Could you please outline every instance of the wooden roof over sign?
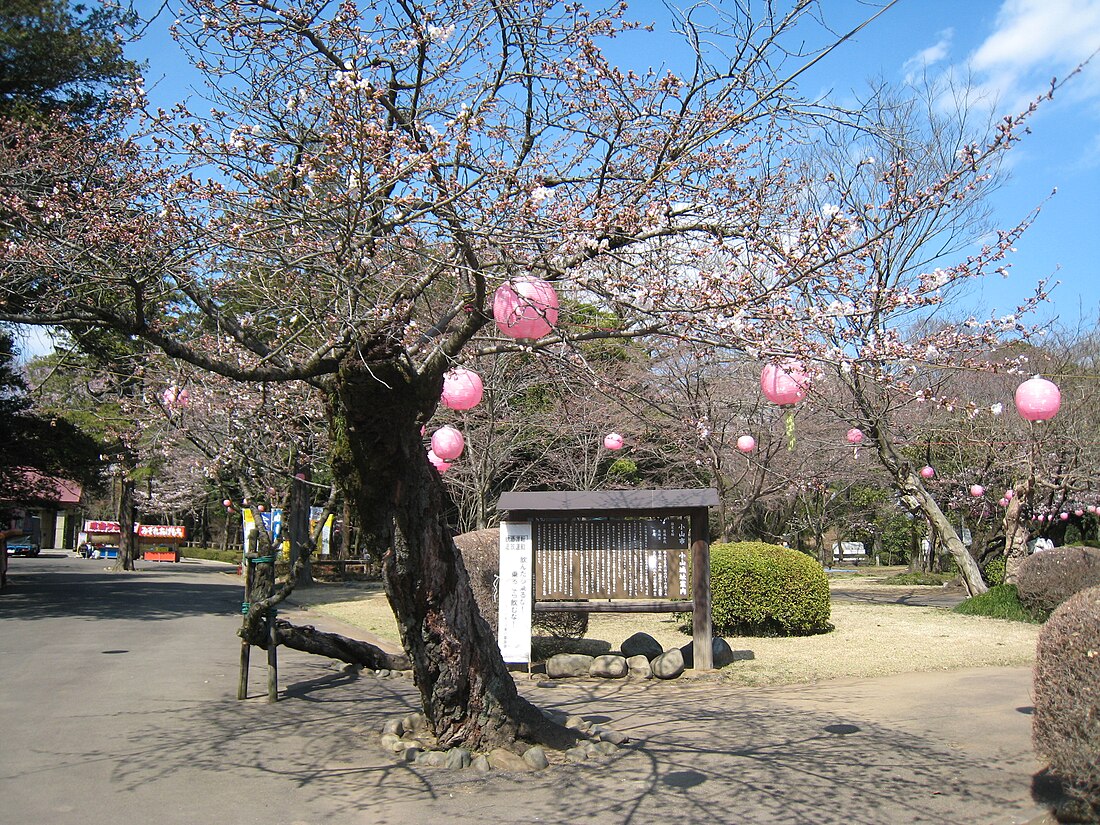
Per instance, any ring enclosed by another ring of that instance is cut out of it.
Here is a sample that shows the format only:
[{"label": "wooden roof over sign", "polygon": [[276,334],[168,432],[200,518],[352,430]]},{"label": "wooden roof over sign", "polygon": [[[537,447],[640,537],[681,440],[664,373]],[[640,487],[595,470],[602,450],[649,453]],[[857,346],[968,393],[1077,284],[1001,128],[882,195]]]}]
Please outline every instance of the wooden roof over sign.
[{"label": "wooden roof over sign", "polygon": [[715,488],[698,489],[643,489],[583,491],[512,492],[501,494],[497,509],[506,513],[573,514],[670,514],[718,505],[718,494]]}]

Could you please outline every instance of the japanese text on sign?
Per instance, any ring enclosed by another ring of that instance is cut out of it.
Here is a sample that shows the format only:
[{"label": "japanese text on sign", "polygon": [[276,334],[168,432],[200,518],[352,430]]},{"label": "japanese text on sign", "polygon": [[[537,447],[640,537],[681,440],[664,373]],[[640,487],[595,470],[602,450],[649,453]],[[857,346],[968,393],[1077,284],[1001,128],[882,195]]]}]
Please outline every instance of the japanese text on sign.
[{"label": "japanese text on sign", "polygon": [[498,642],[503,659],[509,663],[529,663],[531,654],[532,572],[532,528],[530,523],[504,522],[500,525],[498,628]]}]

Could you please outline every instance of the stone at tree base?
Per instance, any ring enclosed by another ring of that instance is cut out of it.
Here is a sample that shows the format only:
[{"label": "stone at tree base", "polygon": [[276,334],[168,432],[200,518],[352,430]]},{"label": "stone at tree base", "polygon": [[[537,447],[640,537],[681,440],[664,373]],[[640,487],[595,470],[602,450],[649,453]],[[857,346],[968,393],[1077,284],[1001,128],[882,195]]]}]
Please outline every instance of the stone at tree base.
[{"label": "stone at tree base", "polygon": [[590,723],[582,717],[578,716],[569,716],[565,721],[564,726],[570,729],[584,732],[588,732],[591,727]]},{"label": "stone at tree base", "polygon": [[587,748],[583,745],[579,745],[565,751],[564,754],[566,760],[571,763],[578,763],[587,761],[589,754]]},{"label": "stone at tree base", "polygon": [[638,655],[630,657],[627,661],[629,669],[629,675],[634,678],[647,679],[652,679],[652,670],[650,660],[644,655]]},{"label": "stone at tree base", "polygon": [[591,677],[610,678],[621,678],[627,675],[629,668],[626,658],[616,655],[609,654],[596,657],[591,662],[588,673]]},{"label": "stone at tree base", "polygon": [[530,768],[536,771],[544,770],[549,766],[549,762],[543,748],[539,746],[533,746],[526,751],[523,755],[524,760]]},{"label": "stone at tree base", "polygon": [[375,672],[378,678],[389,678],[392,672],[388,669],[380,669]]},{"label": "stone at tree base", "polygon": [[588,758],[593,758],[600,755],[600,751],[597,747],[597,743],[592,741],[584,742],[582,746]]},{"label": "stone at tree base", "polygon": [[662,654],[651,662],[653,675],[659,679],[668,680],[679,677],[685,670],[684,657],[680,649],[675,648]]},{"label": "stone at tree base", "polygon": [[598,739],[602,742],[607,742],[617,746],[621,745],[629,741],[629,738],[624,734],[616,730],[608,728],[603,728],[597,733]]},{"label": "stone at tree base", "polygon": [[403,724],[401,719],[389,719],[384,724],[382,730],[382,734],[393,734],[400,737],[404,731]]},{"label": "stone at tree base", "polygon": [[408,743],[404,741],[401,737],[394,733],[383,733],[380,740],[382,747],[393,752],[397,752],[407,747]]},{"label": "stone at tree base", "polygon": [[487,756],[490,766],[495,770],[519,772],[526,772],[531,770],[531,766],[525,761],[524,757],[504,748],[498,748],[491,751]]},{"label": "stone at tree base", "polygon": [[463,769],[469,767],[472,762],[472,756],[470,750],[455,747],[446,752],[447,759],[446,762],[446,767],[453,770]]},{"label": "stone at tree base", "polygon": [[426,751],[419,754],[416,759],[416,764],[431,767],[446,767],[448,764],[448,753],[441,751]]},{"label": "stone at tree base", "polygon": [[594,748],[597,753],[601,755],[610,755],[616,753],[618,749],[617,746],[609,741],[600,741],[595,743]]},{"label": "stone at tree base", "polygon": [[420,713],[414,713],[406,715],[402,721],[402,727],[404,732],[415,732],[423,729],[426,725],[426,718],[424,714]]},{"label": "stone at tree base", "polygon": [[594,657],[582,654],[570,654],[565,653],[552,656],[546,661],[546,672],[548,677],[553,679],[571,677],[587,676]]},{"label": "stone at tree base", "polygon": [[479,754],[471,760],[471,767],[475,772],[483,774],[489,773],[491,770],[491,766],[487,756],[483,754]]},{"label": "stone at tree base", "polygon": [[421,751],[421,748],[414,746],[409,746],[406,742],[402,756],[402,760],[407,763],[415,763]]},{"label": "stone at tree base", "polygon": [[629,658],[640,655],[651,661],[662,654],[664,650],[660,643],[648,633],[639,632],[632,635],[621,644],[620,649],[624,657]]}]

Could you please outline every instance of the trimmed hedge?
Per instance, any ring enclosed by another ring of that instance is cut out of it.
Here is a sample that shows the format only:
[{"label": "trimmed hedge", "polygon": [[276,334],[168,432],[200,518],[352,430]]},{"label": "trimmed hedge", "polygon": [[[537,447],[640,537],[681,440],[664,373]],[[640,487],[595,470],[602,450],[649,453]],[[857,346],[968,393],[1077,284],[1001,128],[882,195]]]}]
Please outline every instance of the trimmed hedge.
[{"label": "trimmed hedge", "polygon": [[1068,814],[1069,821],[1100,822],[1100,663],[1100,586],[1080,591],[1056,609],[1040,632],[1037,649],[1034,686],[1033,742],[1038,754],[1048,762],[1049,770],[1059,781],[1068,800],[1055,801],[1058,819]]},{"label": "trimmed hedge", "polygon": [[715,635],[807,635],[831,631],[828,581],[821,565],[811,557],[795,550],[761,542],[739,542],[711,545],[712,615]]},{"label": "trimmed hedge", "polygon": [[1050,613],[1073,595],[1087,588],[1100,585],[1100,550],[1077,546],[1066,546],[1033,553],[1021,563],[1018,573],[1017,584],[1020,600],[1029,609],[1036,612]]}]

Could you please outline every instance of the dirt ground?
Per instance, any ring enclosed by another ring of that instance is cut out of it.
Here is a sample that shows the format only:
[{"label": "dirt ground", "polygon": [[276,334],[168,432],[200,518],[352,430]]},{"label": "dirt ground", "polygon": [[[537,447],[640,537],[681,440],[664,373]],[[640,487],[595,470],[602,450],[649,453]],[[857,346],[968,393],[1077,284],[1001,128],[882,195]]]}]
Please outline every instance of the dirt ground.
[{"label": "dirt ground", "polygon": [[[748,686],[774,686],[964,668],[1032,666],[1039,626],[956,614],[942,607],[833,602],[831,620],[836,630],[827,634],[790,638],[726,637],[738,656],[738,664],[706,678],[719,678]],[[291,600],[313,612],[334,618],[394,644],[400,644],[396,623],[379,583],[321,584],[294,592]],[[592,614],[585,639],[566,642],[535,639],[535,656],[566,650],[594,654],[617,650],[622,641],[639,630],[651,634],[667,648],[687,645],[691,636],[680,631],[678,622],[668,614]],[[831,584],[846,589],[857,587],[893,592],[897,589],[878,580],[894,570],[872,568],[831,577]]]}]

